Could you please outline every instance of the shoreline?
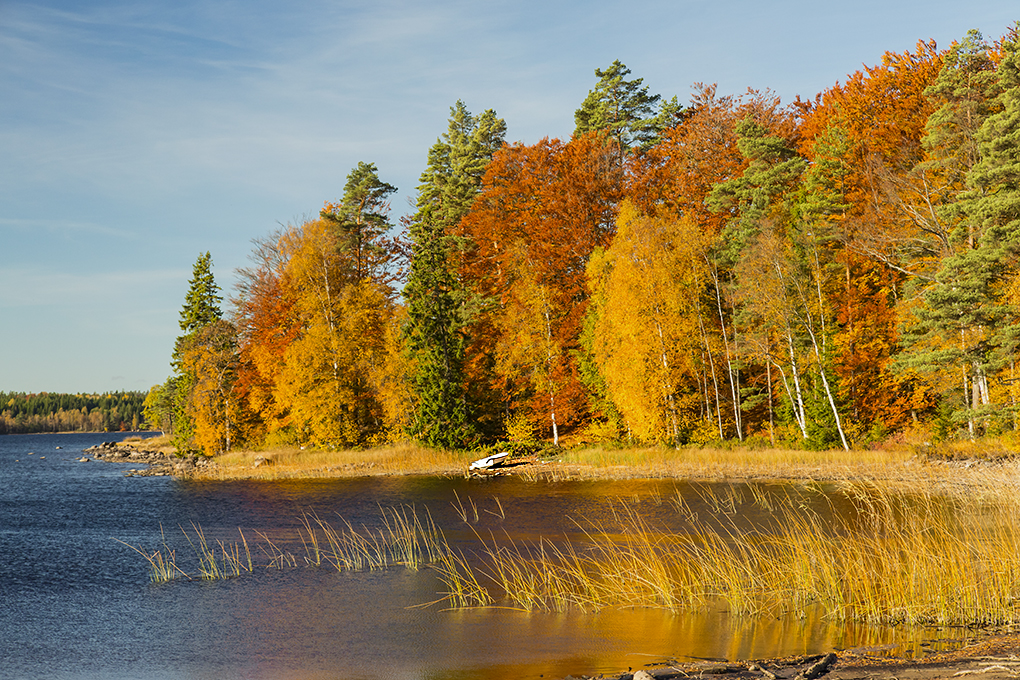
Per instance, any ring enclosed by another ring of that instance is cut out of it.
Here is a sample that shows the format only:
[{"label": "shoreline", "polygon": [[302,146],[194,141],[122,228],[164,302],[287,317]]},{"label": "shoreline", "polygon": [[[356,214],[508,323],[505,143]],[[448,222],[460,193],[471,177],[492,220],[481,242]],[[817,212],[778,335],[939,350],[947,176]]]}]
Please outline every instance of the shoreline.
[{"label": "shoreline", "polygon": [[471,472],[468,467],[481,453],[427,450],[412,444],[329,452],[289,446],[267,451],[236,451],[212,457],[190,454],[180,458],[165,437],[131,437],[119,442],[108,442],[102,446],[113,446],[113,462],[137,462],[149,468],[134,472],[138,476],[171,476],[211,481],[321,479],[385,476],[467,476],[472,477],[517,476],[527,481],[540,482],[615,480],[668,480],[820,483],[873,482],[893,485],[922,483],[953,491],[994,483],[1014,486],[1020,478],[1020,457],[955,458],[931,458],[902,449],[853,451],[751,450],[731,449],[605,449],[595,446],[584,449],[566,449],[558,456],[516,455],[501,467]]},{"label": "shoreline", "polygon": [[559,456],[518,455],[499,468],[471,472],[468,467],[481,453],[428,450],[411,444],[333,452],[287,447],[266,451],[235,451],[214,457],[192,454],[179,458],[166,437],[132,436],[118,442],[107,442],[83,451],[81,463],[89,460],[140,464],[125,475],[135,477],[165,476],[202,481],[272,481],[314,479],[344,479],[387,476],[491,477],[512,475],[529,482],[660,480],[666,481],[819,484],[878,484],[890,490],[920,488],[953,496],[981,490],[1010,488],[1020,492],[1020,457],[932,458],[903,449],[850,451],[755,450],[727,449],[566,449]]},{"label": "shoreline", "polygon": [[[971,676],[992,680],[1017,679],[1020,675],[1020,633],[998,633],[983,637],[976,633],[977,641],[954,651],[937,653],[918,659],[869,655],[867,649],[841,650],[827,654],[749,661],[725,662],[688,662],[665,665],[657,664],[644,669],[636,669],[614,675],[600,675],[601,680],[661,680],[711,675],[732,680],[812,680],[823,677],[829,680],[938,680]],[[589,676],[566,676],[575,680],[588,680]]]}]

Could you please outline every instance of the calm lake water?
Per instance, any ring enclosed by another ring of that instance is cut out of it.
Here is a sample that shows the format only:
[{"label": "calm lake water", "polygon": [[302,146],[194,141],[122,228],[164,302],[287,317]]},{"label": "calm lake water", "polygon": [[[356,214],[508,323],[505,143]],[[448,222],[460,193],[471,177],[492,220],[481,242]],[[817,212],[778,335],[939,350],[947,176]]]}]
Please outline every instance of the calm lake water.
[{"label": "calm lake water", "polygon": [[[668,659],[747,659],[822,652],[845,647],[901,645],[910,649],[938,632],[839,625],[815,617],[747,619],[716,611],[679,615],[648,609],[602,611],[597,614],[525,613],[503,609],[448,611],[439,606],[419,606],[439,599],[443,586],[430,569],[343,573],[326,568],[258,569],[235,580],[150,583],[147,562],[119,541],[153,550],[165,540],[190,554],[179,527],[201,526],[210,540],[236,541],[241,528],[251,541],[258,530],[301,555],[296,533],[303,512],[374,528],[381,524],[380,509],[408,505],[427,510],[452,543],[470,550],[477,540],[458,514],[458,504],[469,509],[474,530],[498,532],[526,542],[543,536],[584,543],[575,523],[590,521],[612,530],[615,508],[624,500],[658,525],[669,528],[681,521],[669,499],[678,493],[703,517],[715,511],[703,498],[705,487],[658,481],[533,483],[515,479],[376,478],[290,482],[192,482],[163,477],[126,478],[130,464],[80,463],[82,449],[123,435],[0,435],[0,679],[262,679],[307,678],[520,679],[617,672]],[[818,502],[818,513],[840,512],[840,502],[805,492],[805,502]],[[743,493],[741,486],[718,485],[716,494]],[[750,503],[742,512],[764,512]]]}]

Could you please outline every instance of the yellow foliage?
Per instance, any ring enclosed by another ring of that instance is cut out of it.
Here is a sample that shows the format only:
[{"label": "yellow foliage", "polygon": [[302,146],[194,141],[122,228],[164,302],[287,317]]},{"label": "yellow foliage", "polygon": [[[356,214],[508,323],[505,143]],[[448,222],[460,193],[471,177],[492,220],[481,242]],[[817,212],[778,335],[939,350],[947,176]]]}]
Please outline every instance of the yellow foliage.
[{"label": "yellow foliage", "polygon": [[185,373],[194,377],[187,408],[194,424],[194,444],[207,455],[214,455],[229,450],[233,429],[232,424],[238,420],[238,404],[231,399],[231,388],[232,374],[236,360],[236,340],[234,327],[226,321],[217,321],[197,331],[189,340],[182,354],[182,366]]},{"label": "yellow foliage", "polygon": [[511,442],[525,442],[533,439],[535,432],[535,426],[529,414],[523,412],[519,412],[505,418],[504,424],[507,440]]},{"label": "yellow foliage", "polygon": [[535,415],[544,412],[540,419],[549,418],[555,442],[558,437],[558,425],[556,417],[558,391],[562,388],[559,370],[562,366],[564,352],[558,330],[562,315],[553,299],[554,289],[539,280],[538,268],[528,255],[523,243],[517,242],[510,249],[516,273],[514,284],[508,291],[502,302],[502,312],[496,320],[500,333],[496,354],[496,369],[499,374],[510,378],[520,392],[541,395],[535,400],[543,406]]},{"label": "yellow foliage", "polygon": [[389,324],[394,308],[378,282],[355,279],[349,259],[342,256],[335,233],[325,221],[319,219],[291,232],[288,239],[289,260],[286,273],[288,292],[295,297],[302,321],[302,332],[286,349],[283,366],[276,379],[276,400],[290,412],[290,426],[304,439],[321,448],[337,448],[377,441],[379,433],[385,430],[384,407],[379,398],[379,385],[385,382],[383,368],[392,354],[386,350],[394,332]]},{"label": "yellow foliage", "polygon": [[693,382],[700,346],[699,299],[707,273],[704,252],[708,240],[691,220],[643,216],[633,204],[624,201],[618,218],[616,235],[608,250],[595,252],[588,266],[589,284],[592,290],[592,312],[595,316],[593,346],[593,355],[607,386],[608,395],[620,412],[633,436],[644,441],[666,440],[678,443],[691,418],[689,412],[696,400],[684,396],[684,386]]}]

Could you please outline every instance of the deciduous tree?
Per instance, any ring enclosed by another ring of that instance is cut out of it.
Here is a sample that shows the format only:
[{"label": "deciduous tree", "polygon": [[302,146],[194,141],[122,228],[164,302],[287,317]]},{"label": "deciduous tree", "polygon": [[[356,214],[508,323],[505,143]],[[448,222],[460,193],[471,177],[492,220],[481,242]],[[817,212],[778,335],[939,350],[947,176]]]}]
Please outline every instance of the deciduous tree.
[{"label": "deciduous tree", "polygon": [[624,201],[617,222],[617,232],[608,248],[596,250],[587,268],[593,301],[588,310],[593,330],[591,350],[606,384],[606,391],[633,436],[642,441],[667,441],[679,447],[697,422],[699,397],[696,388],[700,349],[698,301],[703,294],[709,278],[705,255],[710,241],[691,220],[642,216],[634,205]]}]

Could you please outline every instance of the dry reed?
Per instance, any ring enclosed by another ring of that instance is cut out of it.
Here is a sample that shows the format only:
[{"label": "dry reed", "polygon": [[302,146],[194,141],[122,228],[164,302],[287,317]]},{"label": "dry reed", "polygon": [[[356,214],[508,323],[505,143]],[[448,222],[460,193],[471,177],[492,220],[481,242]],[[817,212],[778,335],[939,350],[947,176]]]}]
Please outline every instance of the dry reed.
[{"label": "dry reed", "polygon": [[194,476],[213,480],[244,479],[275,480],[286,479],[348,477],[399,474],[421,474],[440,475],[463,474],[472,457],[471,453],[431,449],[410,443],[404,443],[368,449],[334,450],[328,451],[295,447],[278,448],[270,451],[234,451],[211,458],[211,465],[202,466],[195,471]]},{"label": "dry reed", "polygon": [[[256,532],[262,542],[256,548],[267,560],[260,566],[279,569],[298,566],[299,561],[310,566],[331,566],[339,571],[354,570],[374,570],[400,566],[416,570],[427,564],[441,562],[449,551],[445,539],[426,510],[423,519],[411,506],[396,508],[380,508],[383,527],[374,531],[366,528],[358,530],[341,518],[341,528],[336,527],[313,514],[304,514],[299,521],[298,539],[304,552],[301,558],[282,548],[262,532]],[[151,552],[116,539],[145,558],[150,566],[150,581],[160,583],[179,578],[217,580],[237,577],[255,569],[252,550],[244,533],[240,532],[241,542],[227,543],[221,540],[211,544],[200,524],[192,523],[190,532],[182,527],[183,536],[197,559],[197,570],[189,572],[179,565],[176,549],[172,548],[162,536],[161,547]]]},{"label": "dry reed", "polygon": [[[454,550],[429,515],[408,507],[382,509],[382,528],[357,530],[342,519],[339,528],[313,515],[304,515],[298,537],[304,554],[298,558],[259,533],[265,567],[326,566],[342,571],[431,566],[443,584],[443,600],[455,608],[498,606],[530,611],[596,611],[610,607],[657,607],[675,611],[725,606],[734,614],[806,615],[808,608],[819,608],[830,618],[880,624],[1003,625],[1020,623],[1020,496],[1015,475],[1004,469],[1000,474],[984,474],[985,484],[963,475],[966,485],[886,483],[848,479],[825,488],[813,482],[782,493],[756,484],[703,487],[697,495],[670,499],[684,528],[676,531],[650,525],[633,503],[614,504],[614,528],[577,521],[580,540],[517,541],[507,534],[478,533],[479,507],[457,497],[453,505],[476,539],[474,551]],[[198,578],[229,578],[254,569],[248,540],[233,544],[209,542],[198,525],[185,534],[199,560]],[[193,576],[177,564],[177,556],[164,539],[161,549],[150,552],[131,546],[148,561],[153,582]],[[828,512],[825,499],[850,509],[842,515]],[[751,508],[765,523],[749,524]],[[481,510],[504,518],[501,502],[495,511]]]},{"label": "dry reed", "polygon": [[[706,494],[703,499],[713,511],[710,518],[698,519],[681,500],[677,507],[692,524],[686,533],[653,531],[630,506],[622,506],[619,515],[625,520],[627,541],[614,541],[599,527],[585,527],[585,548],[542,540],[532,545],[520,545],[506,537],[481,539],[476,558],[481,567],[461,559],[441,572],[449,592],[477,593],[466,606],[484,606],[487,601],[525,610],[597,610],[609,607],[660,607],[676,611],[698,609],[723,603],[735,614],[803,614],[808,607],[820,607],[831,618],[881,624],[893,623],[959,625],[1016,624],[1020,617],[1020,501],[992,488],[983,499],[952,498],[925,492],[905,496],[881,486],[862,482],[845,484],[842,492],[852,503],[854,514],[827,526],[817,514],[789,499],[773,527],[741,527],[732,517],[745,500],[733,495]],[[756,490],[752,503],[764,497]]]}]

